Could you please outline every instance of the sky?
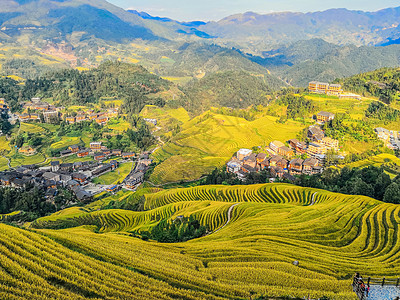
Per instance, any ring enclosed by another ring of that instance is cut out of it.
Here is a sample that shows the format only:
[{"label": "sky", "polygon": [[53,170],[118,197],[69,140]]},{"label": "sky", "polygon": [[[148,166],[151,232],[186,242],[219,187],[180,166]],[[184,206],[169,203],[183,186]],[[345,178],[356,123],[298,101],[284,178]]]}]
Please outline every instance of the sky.
[{"label": "sky", "polygon": [[182,21],[197,20],[210,21],[212,20],[217,21],[229,15],[251,11],[259,13],[265,13],[285,11],[307,12],[324,10],[332,8],[346,8],[354,10],[375,11],[383,8],[400,6],[399,0],[199,0],[106,0],[120,7],[127,9],[134,9],[140,11],[144,11],[155,16],[169,17],[176,20]]}]

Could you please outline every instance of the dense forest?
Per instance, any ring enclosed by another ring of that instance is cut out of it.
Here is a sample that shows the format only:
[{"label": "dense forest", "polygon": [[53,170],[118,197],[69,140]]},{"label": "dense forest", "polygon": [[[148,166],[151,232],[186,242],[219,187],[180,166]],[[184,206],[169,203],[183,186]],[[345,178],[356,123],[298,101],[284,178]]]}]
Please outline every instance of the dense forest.
[{"label": "dense forest", "polygon": [[67,69],[47,73],[45,76],[27,80],[24,85],[20,85],[19,82],[9,78],[0,78],[0,97],[5,98],[11,107],[12,111],[18,111],[20,108],[19,104],[34,97],[47,98],[51,98],[63,105],[79,105],[97,102],[102,97],[111,97],[125,100],[123,106],[124,111],[129,114],[138,113],[147,104],[156,104],[159,99],[151,99],[146,95],[153,94],[168,89],[171,83],[161,78],[146,71],[143,67],[125,63],[108,61],[104,63],[97,68],[81,72],[77,70]]},{"label": "dense forest", "polygon": [[52,98],[64,105],[93,103],[102,97],[112,97],[121,98],[126,100],[125,105],[127,112],[138,112],[146,104],[150,102],[146,95],[152,93],[156,93],[169,87],[170,83],[155,75],[151,74],[142,67],[126,63],[109,61],[102,64],[97,68],[81,72],[77,70],[67,69],[50,73],[45,76],[30,80],[27,80],[22,92],[24,97],[28,99],[33,97]]},{"label": "dense forest", "polygon": [[191,111],[203,111],[213,106],[217,107],[222,106],[233,108],[246,108],[253,105],[265,104],[268,100],[267,95],[270,95],[274,89],[267,84],[263,77],[252,75],[243,71],[228,71],[224,72],[220,72],[209,75],[199,80],[195,80],[180,89],[186,94],[188,100],[187,109]]}]

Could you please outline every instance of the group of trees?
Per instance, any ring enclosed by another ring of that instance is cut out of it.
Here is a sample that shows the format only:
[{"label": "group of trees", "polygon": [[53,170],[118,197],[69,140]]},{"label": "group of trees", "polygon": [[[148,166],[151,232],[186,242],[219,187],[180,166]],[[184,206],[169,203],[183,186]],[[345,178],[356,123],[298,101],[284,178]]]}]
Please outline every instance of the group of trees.
[{"label": "group of trees", "polygon": [[56,211],[55,205],[50,203],[45,200],[44,190],[36,188],[30,187],[23,189],[18,189],[12,188],[4,187],[0,189],[0,214],[7,214],[16,211],[21,211],[25,212],[24,217],[26,221],[31,221],[37,218]]},{"label": "group of trees", "polygon": [[[341,169],[327,168],[322,174],[312,175],[307,175],[303,174],[299,176],[295,176],[294,184],[305,187],[317,188],[345,194],[356,195],[365,195],[385,202],[400,204],[400,174],[392,180],[386,172],[384,167],[379,167],[370,166],[366,168],[351,168],[345,167]],[[229,173],[223,168],[221,169],[215,169],[200,183],[203,185],[221,184],[228,185],[243,185],[262,183],[268,183],[270,176],[269,171],[266,169],[260,172],[248,173],[243,180],[238,179],[236,174]]]},{"label": "group of trees", "polygon": [[372,102],[367,109],[365,113],[366,117],[382,120],[387,121],[396,121],[400,119],[400,111],[396,109],[394,109],[380,102]]},{"label": "group of trees", "polygon": [[370,72],[356,75],[352,77],[347,78],[341,81],[345,90],[349,90],[357,93],[367,95],[371,95],[377,97],[382,101],[389,104],[395,101],[399,100],[400,84],[400,72],[398,68],[383,68]]},{"label": "group of trees", "polygon": [[354,122],[350,120],[348,115],[341,113],[336,114],[334,119],[324,123],[322,128],[326,136],[336,139],[340,140],[345,137],[349,137],[353,140],[369,142],[372,139],[376,139],[376,135],[372,127],[367,122],[361,121]]},{"label": "group of trees", "polygon": [[292,119],[301,118],[305,118],[303,117],[309,115],[310,112],[314,112],[316,110],[316,106],[314,105],[312,101],[306,99],[302,96],[297,96],[293,94],[287,94],[278,98],[277,104],[281,104],[287,106],[287,117]]},{"label": "group of trees", "polygon": [[2,134],[7,134],[11,131],[12,127],[12,126],[8,120],[8,113],[2,110],[0,110],[0,132],[4,133]]},{"label": "group of trees", "polygon": [[341,170],[330,168],[326,169],[322,174],[310,176],[302,175],[297,178],[296,184],[306,187],[318,188],[340,193],[354,195],[364,195],[386,202],[400,204],[400,176],[395,177],[392,181],[389,175],[384,172],[384,167],[379,167],[370,166],[366,168],[351,168],[345,167]]},{"label": "group of trees", "polygon": [[[206,227],[201,225],[199,221],[190,216],[189,218],[182,217],[178,218],[171,222],[167,220],[162,220],[154,227],[150,231],[144,232],[140,232],[140,236],[145,240],[151,239],[159,242],[166,243],[170,243],[183,242],[191,239],[198,238],[205,235],[207,231]],[[135,236],[137,234],[132,234]]]},{"label": "group of trees", "polygon": [[45,191],[43,188],[39,188],[29,184],[24,188],[19,189],[10,187],[0,187],[0,214],[8,214],[17,211],[21,211],[21,214],[16,215],[16,221],[32,221],[40,217],[42,217],[55,212],[63,208],[67,203],[77,202],[75,195],[70,191],[63,188],[59,188],[56,195],[52,201],[47,201],[45,195]]}]

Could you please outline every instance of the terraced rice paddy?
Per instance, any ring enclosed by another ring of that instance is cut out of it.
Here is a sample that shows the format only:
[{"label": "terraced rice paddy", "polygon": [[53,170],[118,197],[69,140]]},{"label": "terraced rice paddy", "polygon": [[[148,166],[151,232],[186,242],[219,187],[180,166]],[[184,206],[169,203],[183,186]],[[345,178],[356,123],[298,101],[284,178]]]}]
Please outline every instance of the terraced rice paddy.
[{"label": "terraced rice paddy", "polygon": [[43,162],[47,159],[41,154],[37,154],[29,156],[27,156],[20,154],[16,154],[10,157],[9,157],[11,161],[11,167],[15,167],[19,166],[24,165],[38,164]]},{"label": "terraced rice paddy", "polygon": [[44,131],[44,129],[40,126],[30,123],[21,123],[20,126],[20,130],[21,132],[36,133],[40,133]]},{"label": "terraced rice paddy", "polygon": [[80,138],[78,137],[67,137],[65,136],[61,138],[61,140],[54,143],[49,146],[53,149],[62,149],[72,145],[77,144],[80,142]]},{"label": "terraced rice paddy", "polygon": [[277,118],[268,116],[258,118],[257,120],[250,122],[242,118],[222,115],[208,112],[183,124],[181,132],[169,143],[153,154],[155,160],[161,162],[155,169],[150,179],[153,183],[158,183],[173,182],[181,179],[186,180],[198,179],[202,175],[208,173],[216,167],[221,166],[240,148],[250,148],[254,146],[265,146],[273,140],[277,139],[283,141],[296,137],[296,135],[304,126],[300,123],[291,121],[285,124],[280,124],[276,122]]},{"label": "terraced rice paddy", "polygon": [[[363,196],[351,196],[284,184],[265,184],[248,186],[203,186],[192,188],[154,191],[143,190],[145,197],[145,211],[103,210],[93,212],[73,209],[62,214],[40,219],[32,225],[41,235],[12,228],[13,233],[0,229],[1,234],[8,234],[7,243],[26,244],[23,248],[14,247],[6,253],[6,248],[0,248],[0,256],[16,257],[14,265],[30,269],[38,269],[46,262],[46,276],[37,271],[24,277],[29,283],[22,282],[13,288],[32,292],[35,286],[32,275],[40,277],[34,279],[44,283],[49,294],[55,285],[47,279],[54,268],[59,271],[58,279],[80,287],[75,292],[94,291],[93,286],[99,287],[98,293],[109,293],[118,299],[123,299],[125,290],[120,285],[109,286],[117,280],[124,280],[129,274],[132,287],[138,288],[138,296],[142,291],[138,281],[142,284],[148,280],[156,280],[153,289],[159,288],[171,298],[180,298],[177,293],[183,293],[185,299],[248,299],[263,295],[271,297],[291,296],[316,298],[326,296],[335,299],[356,299],[351,287],[351,278],[356,270],[365,276],[397,278],[400,273],[400,206],[385,203]],[[179,216],[193,216],[213,232],[227,223],[230,207],[232,211],[230,222],[218,232],[184,243],[164,244],[132,238],[127,235],[128,231],[149,230],[165,218],[171,222]],[[33,260],[29,264],[12,252],[24,249]],[[111,264],[111,273],[118,269],[119,276],[108,281],[108,275],[103,273],[103,268]],[[26,247],[33,241],[39,240],[42,245],[49,243],[48,250]],[[85,267],[83,271],[69,275],[78,263],[72,258],[79,258]],[[67,255],[67,260],[60,265],[54,260],[61,255]],[[2,275],[9,280],[17,275]],[[51,261],[39,260],[50,255]],[[94,264],[99,265],[98,270],[91,270]],[[61,253],[52,251],[55,247],[60,248]],[[295,260],[299,261],[299,267],[292,264]],[[81,276],[86,276],[84,281],[77,280]]]}]

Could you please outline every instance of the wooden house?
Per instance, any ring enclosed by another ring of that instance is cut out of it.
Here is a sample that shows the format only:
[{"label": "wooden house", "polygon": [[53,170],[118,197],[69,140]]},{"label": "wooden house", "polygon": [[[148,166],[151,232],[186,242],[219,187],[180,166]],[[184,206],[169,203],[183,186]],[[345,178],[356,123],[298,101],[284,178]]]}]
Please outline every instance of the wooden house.
[{"label": "wooden house", "polygon": [[90,145],[90,149],[93,151],[100,151],[101,149],[102,142],[91,142]]},{"label": "wooden house", "polygon": [[77,156],[80,157],[85,157],[89,155],[89,150],[87,149],[84,149],[80,150],[78,153],[77,151]]},{"label": "wooden house", "polygon": [[75,117],[67,116],[66,118],[66,122],[70,124],[74,124],[76,121]]},{"label": "wooden house", "polygon": [[126,159],[129,158],[133,158],[135,157],[135,153],[133,152],[126,152],[121,154],[122,158]]},{"label": "wooden house", "polygon": [[103,154],[105,153],[99,152],[94,154],[94,159],[97,161],[101,161],[105,159],[107,157]]},{"label": "wooden house", "polygon": [[322,111],[317,114],[317,121],[323,123],[327,122],[334,119],[335,115],[335,114],[329,112],[323,111]]},{"label": "wooden house", "polygon": [[281,146],[283,147],[278,148],[278,154],[286,157],[291,158],[293,155],[294,157],[294,151],[290,148],[286,146]]},{"label": "wooden house", "polygon": [[73,153],[77,153],[80,149],[81,148],[77,145],[72,145],[67,148]]},{"label": "wooden house", "polygon": [[308,174],[314,174],[314,173],[313,169],[318,166],[319,163],[317,159],[315,158],[307,158],[303,163],[303,173]]},{"label": "wooden house", "polygon": [[294,175],[301,174],[303,169],[303,164],[304,160],[300,158],[297,158],[290,161],[288,167],[290,174]]}]

